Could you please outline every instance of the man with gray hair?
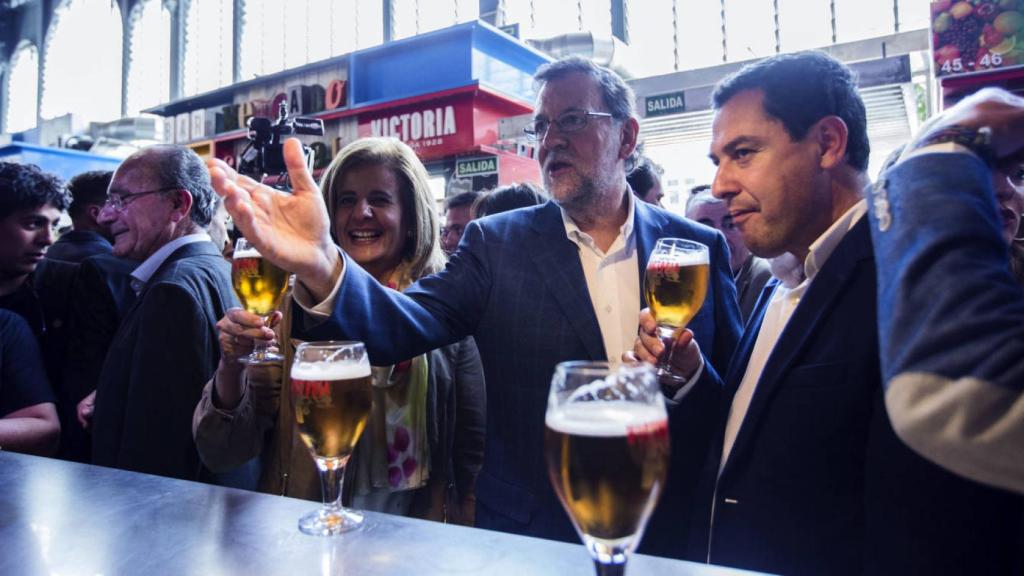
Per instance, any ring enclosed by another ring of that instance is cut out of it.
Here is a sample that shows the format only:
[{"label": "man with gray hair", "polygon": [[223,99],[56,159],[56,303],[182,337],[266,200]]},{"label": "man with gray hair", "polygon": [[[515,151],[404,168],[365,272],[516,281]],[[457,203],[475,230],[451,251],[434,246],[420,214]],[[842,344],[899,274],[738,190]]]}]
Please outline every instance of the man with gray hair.
[{"label": "man with gray hair", "polygon": [[114,238],[113,255],[142,262],[131,274],[132,288],[138,296],[126,313],[110,346],[98,383],[93,418],[93,462],[101,465],[192,480],[207,479],[192,441],[191,416],[203,387],[218,365],[219,351],[215,323],[231,307],[237,305],[231,286],[230,269],[206,232],[213,216],[215,196],[202,160],[191,150],[178,146],[161,145],[147,148],[129,157],[115,171],[109,190],[109,197],[99,215],[99,223],[109,227]]},{"label": "man with gray hair", "polygon": [[742,319],[744,323],[750,316],[765,285],[772,276],[772,266],[768,260],[754,256],[746,246],[739,231],[733,222],[725,202],[713,196],[710,185],[701,185],[693,188],[685,206],[685,213],[687,218],[719,230],[724,236],[730,251],[730,264],[734,277]]},{"label": "man with gray hair", "polygon": [[[549,481],[543,455],[545,411],[554,366],[567,360],[616,361],[636,336],[638,311],[644,305],[640,283],[653,244],[661,237],[683,237],[709,246],[710,277],[705,305],[689,325],[712,366],[725,366],[738,338],[738,310],[723,237],[715,231],[634,199],[626,182],[640,131],[631,90],[618,75],[583,58],[570,58],[545,65],[534,75],[540,87],[533,119],[525,131],[537,143],[543,177],[551,202],[472,221],[444,272],[424,278],[401,294],[382,286],[332,243],[321,195],[305,166],[297,140],[286,141],[284,151],[295,193],[287,196],[239,175],[220,161],[210,161],[214,183],[235,223],[269,260],[297,274],[295,327],[305,339],[350,339],[363,341],[377,364],[395,363],[471,335],[476,338],[486,376],[487,418],[485,460],[476,484],[476,525],[483,528],[569,541],[579,540]],[[674,412],[670,426],[674,442],[667,490],[646,534],[646,551],[679,555],[679,531],[690,497],[685,466],[695,466],[710,440],[709,414]],[[288,216],[271,219],[267,210]]]}]

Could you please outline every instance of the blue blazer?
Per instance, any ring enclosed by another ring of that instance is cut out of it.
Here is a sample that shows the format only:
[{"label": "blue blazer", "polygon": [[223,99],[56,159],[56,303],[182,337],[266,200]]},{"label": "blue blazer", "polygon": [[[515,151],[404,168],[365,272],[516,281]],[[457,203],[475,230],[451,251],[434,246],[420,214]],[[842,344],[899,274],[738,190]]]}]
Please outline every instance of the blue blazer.
[{"label": "blue blazer", "polygon": [[[313,327],[309,319],[294,323],[304,339],[353,339],[365,341],[373,364],[390,364],[473,335],[479,348],[487,386],[487,425],[485,461],[477,482],[477,527],[571,541],[579,541],[549,482],[543,457],[544,421],[550,382],[556,364],[567,360],[606,360],[603,341],[575,244],[567,238],[559,207],[550,201],[544,205],[512,211],[471,222],[456,253],[441,273],[422,279],[403,293],[386,289],[346,257],[346,269],[330,319]],[[690,325],[711,364],[725,367],[738,339],[739,315],[725,240],[718,232],[638,201],[634,217],[641,283],[649,254],[658,237],[686,237],[709,245],[711,275],[705,304]],[[671,432],[678,438],[669,477],[683,485],[696,480],[697,465],[710,440],[712,415],[705,412],[702,419],[682,420]],[[663,501],[658,517],[664,518],[664,529],[657,529],[653,520],[646,540],[666,539],[663,549],[679,556],[679,533],[685,532],[685,510],[691,491]]]},{"label": "blue blazer", "polygon": [[769,282],[747,326],[725,379],[722,424],[707,462],[690,541],[690,559],[774,573],[801,574],[1011,574],[1021,537],[1022,507],[1018,497],[963,480],[922,459],[896,438],[885,410],[879,363],[874,260],[866,216],[850,230],[814,279],[769,356],[727,461],[719,474],[725,416],[744,374],[776,281]]}]

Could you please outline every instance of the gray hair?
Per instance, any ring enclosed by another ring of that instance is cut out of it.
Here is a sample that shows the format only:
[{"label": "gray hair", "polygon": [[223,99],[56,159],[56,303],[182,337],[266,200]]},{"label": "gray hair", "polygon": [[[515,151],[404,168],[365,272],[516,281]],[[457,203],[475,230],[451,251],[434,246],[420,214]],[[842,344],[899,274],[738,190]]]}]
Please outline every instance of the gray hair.
[{"label": "gray hair", "polygon": [[[605,106],[615,119],[620,121],[637,117],[635,106],[636,96],[631,87],[615,72],[581,56],[570,56],[547,64],[541,65],[534,74],[535,88],[539,91],[547,82],[574,74],[584,74],[590,76],[595,82],[600,92]],[[636,166],[639,152],[636,149],[626,161],[626,172],[630,171]]]},{"label": "gray hair", "polygon": [[710,185],[700,185],[693,187],[690,191],[690,195],[687,199],[685,207],[685,213],[689,216],[691,209],[704,204],[715,204],[722,203],[723,200],[716,198],[712,194]]},{"label": "gray hair", "polygon": [[571,56],[540,66],[534,76],[534,81],[538,84],[538,88],[552,80],[578,73],[589,75],[594,79],[599,88],[605,105],[613,116],[617,119],[622,120],[636,117],[635,104],[635,95],[632,89],[620,76],[610,69],[598,65],[591,60],[577,56]]},{"label": "gray hair", "polygon": [[212,187],[209,173],[203,160],[193,150],[182,146],[162,144],[147,147],[126,159],[124,163],[144,161],[149,174],[159,187],[175,187],[189,191],[192,197],[192,205],[189,216],[193,224],[204,229],[208,228],[216,209],[215,200],[217,196]]}]

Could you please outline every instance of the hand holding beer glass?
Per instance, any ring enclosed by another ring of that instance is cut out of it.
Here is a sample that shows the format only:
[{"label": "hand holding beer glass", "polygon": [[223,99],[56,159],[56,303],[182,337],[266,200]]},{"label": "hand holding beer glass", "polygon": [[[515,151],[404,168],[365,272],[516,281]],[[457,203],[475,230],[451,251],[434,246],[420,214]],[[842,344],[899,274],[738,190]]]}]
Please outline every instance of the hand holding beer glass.
[{"label": "hand holding beer glass", "polygon": [[[688,323],[700,309],[706,296],[709,272],[708,248],[704,244],[677,238],[663,238],[658,240],[647,264],[645,280],[645,293],[648,305],[658,324],[657,333],[662,340],[670,339],[673,344]],[[684,379],[672,372],[670,366],[674,345],[668,343],[667,350],[658,363],[658,377],[679,381]]]},{"label": "hand holding beer glass", "polygon": [[367,423],[372,403],[371,370],[364,346],[361,342],[316,342],[299,344],[291,369],[291,393],[298,430],[303,441],[310,450],[320,471],[324,507],[302,517],[299,521],[299,531],[312,535],[336,535],[358,528],[363,522],[362,514],[343,507],[341,501],[344,469]]},{"label": "hand holding beer glass", "polygon": [[[244,238],[239,238],[235,247],[232,260],[232,280],[234,289],[243,306],[248,312],[261,316],[265,324],[269,321],[270,317],[279,305],[288,285],[288,273],[261,256],[257,249]],[[268,343],[257,339],[253,352],[240,361],[249,364],[279,362],[284,359],[281,355],[268,351]]]},{"label": "hand holding beer glass", "polygon": [[628,555],[639,542],[665,482],[669,453],[669,432],[664,402],[653,367],[647,364],[611,364],[603,362],[563,362],[557,366],[552,380],[545,421],[545,455],[550,479],[559,498],[595,562],[598,576],[623,575]]}]

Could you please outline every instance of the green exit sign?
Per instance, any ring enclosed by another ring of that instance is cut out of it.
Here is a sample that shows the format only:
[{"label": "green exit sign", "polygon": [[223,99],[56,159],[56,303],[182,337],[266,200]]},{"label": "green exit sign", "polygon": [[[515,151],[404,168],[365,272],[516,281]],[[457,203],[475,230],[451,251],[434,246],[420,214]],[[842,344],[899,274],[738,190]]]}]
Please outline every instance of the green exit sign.
[{"label": "green exit sign", "polygon": [[673,92],[649,96],[645,98],[645,117],[653,117],[674,114],[684,112],[686,108],[685,103],[685,95],[683,91]]},{"label": "green exit sign", "polygon": [[455,170],[457,177],[468,177],[493,174],[498,173],[498,158],[494,156],[489,157],[462,159],[456,159]]}]

